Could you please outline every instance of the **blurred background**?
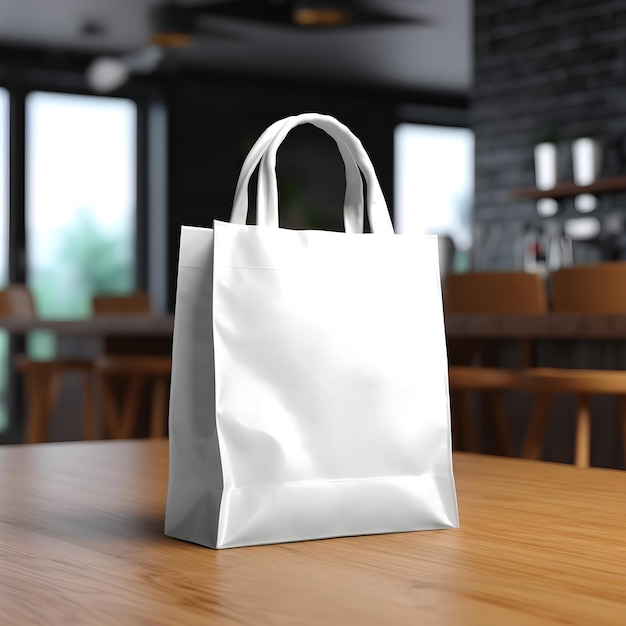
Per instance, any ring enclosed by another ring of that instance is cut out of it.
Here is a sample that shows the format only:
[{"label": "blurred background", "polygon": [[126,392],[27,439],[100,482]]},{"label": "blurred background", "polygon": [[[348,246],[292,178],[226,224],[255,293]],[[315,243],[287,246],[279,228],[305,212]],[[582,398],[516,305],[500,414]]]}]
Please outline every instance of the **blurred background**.
[{"label": "blurred background", "polygon": [[[60,319],[86,318],[93,294],[148,291],[155,313],[173,312],[179,235],[182,224],[210,226],[214,219],[228,220],[239,169],[253,142],[270,123],[288,115],[312,110],[336,116],[361,139],[375,166],[398,232],[439,234],[443,273],[508,269],[545,273],[564,266],[626,258],[624,223],[626,148],[626,4],[613,0],[125,0],[0,0],[0,287],[13,282],[29,285],[40,317]],[[299,127],[290,133],[277,160],[283,227],[342,229],[343,169],[333,141],[313,127]],[[7,422],[9,334],[0,330],[0,430]],[[48,332],[29,333],[26,349],[36,359],[54,354],[55,340]],[[591,185],[580,195],[573,183]]]},{"label": "blurred background", "polygon": [[[346,2],[150,0],[0,0],[0,284],[27,283],[41,317],[60,319],[88,317],[93,294],[149,290],[154,311],[164,313],[173,310],[179,232],[181,224],[210,225],[214,219],[228,219],[238,172],[250,147],[265,127],[277,119],[300,112],[317,111],[336,116],[361,138],[374,163],[398,228],[404,232],[423,231],[449,235],[459,268],[469,264],[473,183],[474,141],[468,118],[472,70],[473,10],[470,0],[411,0]],[[342,229],[343,169],[333,142],[315,128],[297,128],[285,142],[278,161],[282,224],[287,227]],[[7,424],[8,334],[0,330],[0,429]],[[49,358],[56,352],[54,335],[38,330],[28,334],[26,350],[35,359]]]}]

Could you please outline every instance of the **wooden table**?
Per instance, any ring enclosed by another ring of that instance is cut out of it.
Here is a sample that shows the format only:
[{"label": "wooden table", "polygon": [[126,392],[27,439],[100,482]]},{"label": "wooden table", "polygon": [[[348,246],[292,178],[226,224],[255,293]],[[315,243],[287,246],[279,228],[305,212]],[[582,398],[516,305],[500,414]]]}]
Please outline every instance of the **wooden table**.
[{"label": "wooden table", "polygon": [[[451,364],[459,365],[469,364],[479,349],[484,364],[507,368],[530,367],[547,367],[610,370],[626,370],[626,315],[580,314],[561,314],[551,313],[546,315],[446,314],[445,325]],[[621,435],[614,396],[596,396],[592,396],[592,464],[604,467],[625,467],[620,447]],[[572,395],[555,396],[543,447],[543,458],[558,461],[573,460],[574,443],[573,439],[575,407]],[[506,405],[509,428],[513,441],[513,450],[521,449],[535,399],[512,391]],[[496,449],[489,443],[495,437],[488,429],[480,432],[481,445],[478,449]]]},{"label": "wooden table", "polygon": [[50,320],[35,318],[0,317],[0,329],[4,329],[13,334],[23,334],[37,330],[44,330],[51,331],[60,336],[102,337],[108,335],[155,336],[162,335],[171,336],[173,331],[173,315],[134,315],[100,315],[84,319],[68,320]]},{"label": "wooden table", "polygon": [[526,625],[566,624],[623,626],[626,622],[626,472],[572,467],[524,460],[459,454],[454,458],[462,528],[453,530],[348,538],[216,551],[168,538],[162,534],[167,476],[167,441],[143,440],[0,447],[0,622],[8,626],[84,624],[164,625],[213,624],[330,624]]},{"label": "wooden table", "polygon": [[[447,336],[452,338],[549,339],[626,339],[626,315],[551,314],[545,315],[448,314],[445,319]],[[49,330],[60,336],[87,336],[96,337],[105,335],[160,336],[172,337],[174,315],[103,315],[86,319],[68,320],[53,320],[0,317],[0,327],[14,334],[23,334],[36,330]]]},{"label": "wooden table", "polygon": [[573,339],[582,340],[609,339],[613,340],[626,339],[626,315],[578,314],[516,315],[482,314],[447,314],[445,320],[447,338],[522,339]]},{"label": "wooden table", "polygon": [[[34,331],[51,331],[57,338],[56,351],[59,356],[89,360],[102,353],[115,354],[170,355],[174,320],[173,315],[140,314],[117,314],[113,315],[98,315],[83,319],[63,320],[52,320],[36,318],[0,316],[0,331],[4,330],[14,337],[20,337]],[[75,420],[68,422],[63,418],[69,415],[78,415],[82,409],[80,404],[83,392],[82,379],[64,376],[59,400],[55,403],[50,422],[53,426],[52,439],[76,439],[82,436],[82,425]],[[15,379],[9,387],[9,410],[11,429],[0,438],[12,442],[22,439],[22,429],[23,411],[20,407]],[[14,347],[13,350],[23,349]]]}]

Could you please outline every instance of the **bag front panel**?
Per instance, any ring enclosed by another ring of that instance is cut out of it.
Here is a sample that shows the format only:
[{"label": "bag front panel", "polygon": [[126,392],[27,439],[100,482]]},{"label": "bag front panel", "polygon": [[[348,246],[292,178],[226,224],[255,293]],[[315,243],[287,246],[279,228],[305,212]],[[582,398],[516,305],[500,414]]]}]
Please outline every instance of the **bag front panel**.
[{"label": "bag front panel", "polygon": [[436,239],[285,230],[234,225],[215,223],[214,298],[213,306],[216,374],[216,417],[223,465],[225,493],[220,514],[219,545],[240,545],[348,534],[360,534],[456,525],[456,506],[452,476],[446,352],[439,281]]}]

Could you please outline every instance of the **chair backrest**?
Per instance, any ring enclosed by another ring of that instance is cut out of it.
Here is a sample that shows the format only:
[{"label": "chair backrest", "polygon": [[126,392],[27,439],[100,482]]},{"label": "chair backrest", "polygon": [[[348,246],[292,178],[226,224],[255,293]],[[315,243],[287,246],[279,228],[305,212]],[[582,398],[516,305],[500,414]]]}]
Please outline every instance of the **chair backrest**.
[{"label": "chair backrest", "polygon": [[0,291],[0,315],[13,317],[30,318],[36,318],[37,316],[34,300],[30,291],[25,285],[17,284],[13,284]]},{"label": "chair backrest", "polygon": [[446,276],[443,289],[444,306],[446,313],[545,314],[548,308],[546,290],[542,278],[536,274],[521,272],[472,272],[464,274],[450,274]]},{"label": "chair backrest", "polygon": [[551,277],[552,293],[552,310],[556,313],[586,313],[609,314],[626,314],[626,261],[620,261],[616,262],[604,262],[592,265],[575,266],[554,271]]},{"label": "chair backrest", "polygon": [[139,314],[147,314],[151,312],[151,307],[149,294],[145,292],[135,292],[135,293],[124,295],[97,295],[92,298],[92,308],[95,315]]}]

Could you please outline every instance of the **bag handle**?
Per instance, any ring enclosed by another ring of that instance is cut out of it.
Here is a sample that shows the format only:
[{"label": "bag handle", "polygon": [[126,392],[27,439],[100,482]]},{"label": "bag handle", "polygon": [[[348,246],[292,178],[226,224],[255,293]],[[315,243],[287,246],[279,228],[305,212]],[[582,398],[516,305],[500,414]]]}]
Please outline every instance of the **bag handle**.
[{"label": "bag handle", "polygon": [[366,180],[368,188],[368,201],[367,206],[369,222],[373,233],[382,234],[394,234],[393,228],[383,193],[371,162],[361,142],[347,127],[331,116],[314,113],[305,113],[288,119],[279,129],[265,152],[259,171],[259,194],[257,198],[257,207],[261,206],[261,212],[271,218],[278,215],[278,193],[275,168],[277,149],[291,129],[300,124],[310,123],[327,132],[337,143],[341,152],[343,143],[353,157]]},{"label": "bag handle", "polygon": [[[252,147],[243,164],[236,187],[235,196],[231,218],[231,223],[246,224],[248,209],[248,186],[252,174],[261,160],[278,131],[295,116],[291,116],[275,122],[266,129]],[[339,140],[335,139],[342,158],[344,162],[346,177],[346,187],[344,203],[344,225],[347,233],[363,233],[363,191],[361,175],[352,155],[345,144]],[[257,204],[257,224],[265,226],[278,226],[278,214],[277,209],[274,215],[268,215],[266,203]]]}]

